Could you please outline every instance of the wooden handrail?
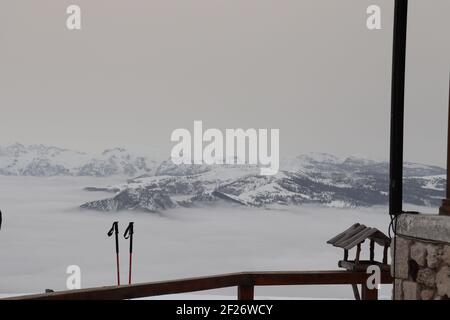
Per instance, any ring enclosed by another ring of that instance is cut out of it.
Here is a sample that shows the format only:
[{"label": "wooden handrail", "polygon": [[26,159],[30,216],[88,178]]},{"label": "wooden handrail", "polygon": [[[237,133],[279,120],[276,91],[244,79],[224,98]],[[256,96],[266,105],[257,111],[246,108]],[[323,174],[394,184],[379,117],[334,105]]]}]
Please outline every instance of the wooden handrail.
[{"label": "wooden handrail", "polygon": [[[42,294],[20,296],[8,298],[4,300],[115,300],[132,299],[170,294],[175,294],[231,287],[238,287],[238,300],[253,300],[254,296],[254,286],[261,286],[316,285],[343,285],[362,284],[363,299],[377,299],[377,289],[369,290],[366,286],[366,281],[370,275],[364,272],[340,271],[287,271],[285,272],[245,272],[184,279],[117,286],[100,287],[85,289],[65,291]],[[394,281],[388,272],[381,272],[381,284],[390,284]]]}]

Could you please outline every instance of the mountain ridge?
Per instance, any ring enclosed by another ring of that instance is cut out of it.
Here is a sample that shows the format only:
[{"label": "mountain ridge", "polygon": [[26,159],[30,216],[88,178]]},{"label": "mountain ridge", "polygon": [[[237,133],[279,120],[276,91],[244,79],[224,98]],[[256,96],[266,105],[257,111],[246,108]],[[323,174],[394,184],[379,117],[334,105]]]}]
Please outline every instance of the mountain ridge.
[{"label": "mountain ridge", "polygon": [[[280,171],[275,176],[260,176],[258,166],[246,165],[175,165],[170,161],[132,153],[123,148],[112,148],[95,155],[51,146],[39,145],[24,145],[18,143],[7,146],[0,146],[0,175],[35,176],[39,177],[60,176],[89,176],[96,177],[123,176],[124,183],[111,186],[87,186],[86,191],[106,191],[115,194],[112,197],[82,204],[82,208],[109,211],[128,210],[159,211],[179,206],[186,207],[209,205],[218,205],[224,202],[245,206],[268,207],[275,205],[288,205],[317,204],[328,206],[351,207],[386,205],[388,200],[389,166],[388,161],[370,159],[358,156],[340,157],[325,153],[310,153],[283,159],[280,165]],[[438,206],[444,195],[446,176],[446,170],[437,166],[404,162],[404,201],[416,205]]]},{"label": "mountain ridge", "polygon": [[[291,205],[314,204],[336,207],[367,207],[388,204],[389,163],[351,157],[340,160],[331,156],[317,158],[303,155],[290,160],[288,165],[275,176],[260,176],[257,167],[235,165],[213,166],[191,165],[176,166],[167,161],[160,164],[155,175],[145,175],[128,180],[123,184],[102,188],[103,191],[111,191],[116,195],[104,201],[100,207],[90,203],[82,204],[82,208],[96,209],[103,211],[115,211],[111,203],[121,202],[120,207],[126,210],[158,211],[177,206],[186,207],[209,205],[219,205],[224,202],[246,206],[261,207],[270,207],[274,205]],[[424,206],[438,206],[444,196],[446,177],[444,168],[406,162],[404,172],[404,200],[409,203]],[[153,194],[167,196],[159,209],[154,203]],[[120,199],[129,199],[132,195],[133,201],[125,203]],[[152,203],[151,209],[145,204]]]},{"label": "mountain ridge", "polygon": [[157,163],[157,161],[144,156],[131,153],[123,148],[106,149],[102,153],[93,155],[82,152],[65,149],[51,146],[40,145],[25,145],[18,143],[6,146],[0,146],[0,175],[48,177],[51,176],[90,176],[103,177],[115,175],[133,176],[135,175],[152,173]]}]

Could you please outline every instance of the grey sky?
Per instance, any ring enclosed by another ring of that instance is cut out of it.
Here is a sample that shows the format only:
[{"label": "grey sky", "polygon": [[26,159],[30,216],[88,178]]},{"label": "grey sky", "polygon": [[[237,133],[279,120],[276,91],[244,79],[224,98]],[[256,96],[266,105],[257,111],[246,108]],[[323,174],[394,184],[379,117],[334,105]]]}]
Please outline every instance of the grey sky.
[{"label": "grey sky", "polygon": [[[95,0],[1,0],[0,8],[0,144],[15,142],[51,144],[79,150],[96,151],[115,146],[145,149],[162,149],[169,157],[171,131],[177,128],[192,128],[194,120],[203,120],[205,127],[223,128],[280,128],[281,154],[294,154],[311,151],[323,151],[340,155],[361,154],[381,158],[388,158],[393,0]],[[407,70],[405,158],[410,160],[444,165],[450,58],[450,2],[446,0],[410,0],[410,17]],[[65,9],[71,3],[82,7],[82,31],[68,31],[65,27]],[[382,31],[368,31],[365,25],[366,7],[376,3],[382,7]],[[430,2],[437,8],[433,11]]]}]

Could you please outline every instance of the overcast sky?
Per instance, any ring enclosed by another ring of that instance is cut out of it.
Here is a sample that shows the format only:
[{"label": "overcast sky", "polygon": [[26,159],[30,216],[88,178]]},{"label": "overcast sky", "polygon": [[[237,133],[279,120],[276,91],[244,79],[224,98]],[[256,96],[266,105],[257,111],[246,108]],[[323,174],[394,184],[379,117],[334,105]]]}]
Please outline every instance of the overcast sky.
[{"label": "overcast sky", "polygon": [[[14,142],[50,144],[85,151],[99,151],[109,147],[121,146],[136,149],[160,149],[169,156],[171,132],[178,127],[192,129],[194,120],[203,120],[205,128],[280,128],[281,154],[295,154],[313,151],[331,152],[338,155],[359,154],[388,159],[393,0],[70,0],[1,0],[0,7],[0,145]],[[409,160],[444,165],[446,157],[446,134],[450,61],[450,0],[410,0],[410,16],[407,69],[405,158]],[[65,26],[66,6],[77,3],[82,8],[82,31],[68,31]],[[366,28],[366,7],[376,3],[382,7],[382,30],[370,31]]]}]

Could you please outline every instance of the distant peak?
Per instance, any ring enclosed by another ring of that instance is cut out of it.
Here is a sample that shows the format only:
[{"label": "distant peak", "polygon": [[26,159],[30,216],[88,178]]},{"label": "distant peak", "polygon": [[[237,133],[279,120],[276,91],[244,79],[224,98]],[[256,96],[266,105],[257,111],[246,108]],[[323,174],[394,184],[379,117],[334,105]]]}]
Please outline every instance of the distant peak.
[{"label": "distant peak", "polygon": [[120,147],[116,147],[116,148],[107,149],[102,152],[102,155],[106,155],[112,153],[122,153],[126,152],[126,149]]}]

